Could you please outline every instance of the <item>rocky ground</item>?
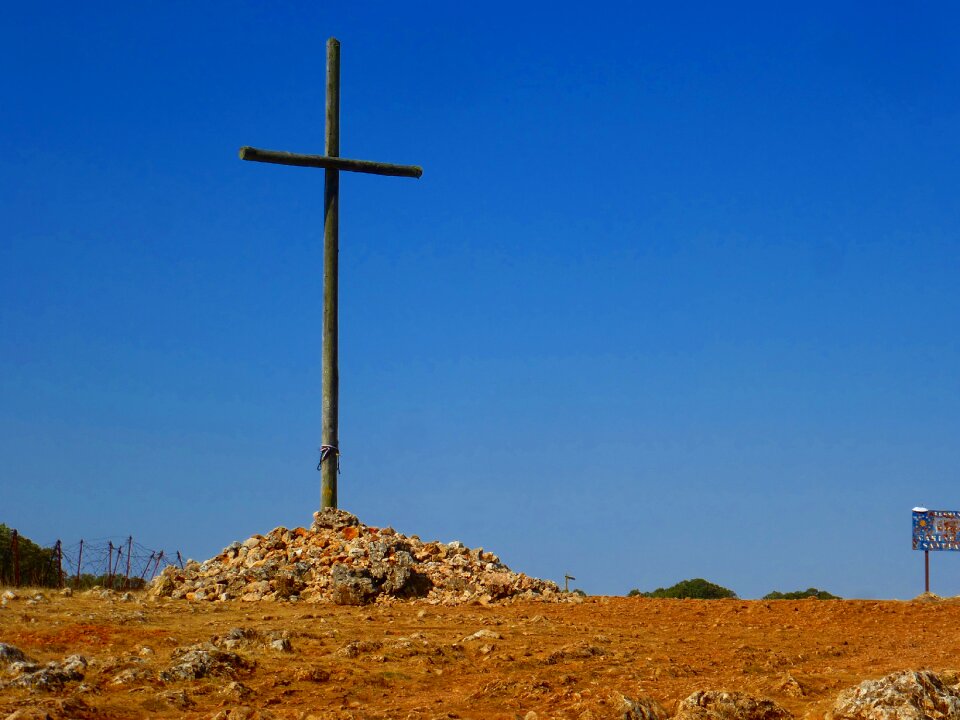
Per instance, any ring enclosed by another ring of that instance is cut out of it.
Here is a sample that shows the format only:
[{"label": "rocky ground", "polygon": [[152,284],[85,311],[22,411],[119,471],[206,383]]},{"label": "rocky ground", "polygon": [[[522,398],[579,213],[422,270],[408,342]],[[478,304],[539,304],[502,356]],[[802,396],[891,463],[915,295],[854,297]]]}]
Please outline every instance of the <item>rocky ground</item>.
[{"label": "rocky ground", "polygon": [[950,601],[688,601],[593,597],[571,602],[521,600],[484,602],[483,594],[457,606],[429,599],[377,601],[367,605],[229,600],[214,602],[103,592],[73,595],[19,590],[0,607],[0,718],[412,718],[493,718],[515,720],[635,718],[650,720],[786,720],[791,717],[842,720],[898,720],[960,718],[960,694],[954,669],[960,666],[960,605]]},{"label": "rocky ground", "polygon": [[685,601],[636,598],[586,598],[560,591],[554,583],[513,572],[491,552],[454,543],[425,542],[387,528],[368,527],[343,510],[317,513],[311,528],[279,529],[232,544],[212,559],[165,570],[144,593],[9,591],[0,594],[0,716],[10,720],[92,718],[197,717],[221,720],[435,718],[686,720],[960,720],[960,624],[960,604],[926,595],[913,602],[819,601]]}]

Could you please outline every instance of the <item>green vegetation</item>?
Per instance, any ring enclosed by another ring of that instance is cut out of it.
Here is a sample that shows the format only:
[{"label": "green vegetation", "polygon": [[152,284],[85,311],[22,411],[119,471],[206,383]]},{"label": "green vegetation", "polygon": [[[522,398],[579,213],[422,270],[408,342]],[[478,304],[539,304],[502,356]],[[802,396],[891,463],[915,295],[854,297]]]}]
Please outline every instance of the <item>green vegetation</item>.
[{"label": "green vegetation", "polygon": [[[34,586],[56,587],[58,584],[56,560],[53,549],[41,547],[20,534],[18,538],[20,575],[21,585]],[[14,585],[14,562],[12,546],[12,529],[0,523],[0,585]]]},{"label": "green vegetation", "polygon": [[[59,587],[59,582],[56,551],[52,548],[43,548],[22,535],[18,535],[20,585],[24,587]],[[118,590],[123,589],[141,589],[146,585],[146,581],[138,577],[132,577],[128,579],[121,575],[97,575],[86,573],[81,574],[79,579],[74,575],[67,575],[64,567],[64,584],[74,588],[85,589],[97,586]],[[6,585],[11,586],[15,584],[15,573],[12,542],[12,529],[0,523],[0,586]]]},{"label": "green vegetation", "polygon": [[81,575],[78,584],[76,576],[65,577],[65,585],[75,589],[89,589],[95,587],[99,587],[117,590],[136,590],[144,588],[147,584],[145,580],[138,577],[132,577],[127,579],[122,575],[95,575],[84,573]]},{"label": "green vegetation", "polygon": [[778,591],[774,591],[767,594],[761,599],[768,600],[791,600],[811,598],[815,598],[820,600],[841,599],[840,597],[832,594],[827,591],[814,588],[809,588],[806,590],[801,590],[784,593]]},{"label": "green vegetation", "polygon": [[651,592],[642,592],[638,589],[632,589],[627,596],[637,596],[649,598],[704,599],[714,599],[737,598],[737,594],[733,591],[700,578],[681,581],[668,588],[658,588]]}]

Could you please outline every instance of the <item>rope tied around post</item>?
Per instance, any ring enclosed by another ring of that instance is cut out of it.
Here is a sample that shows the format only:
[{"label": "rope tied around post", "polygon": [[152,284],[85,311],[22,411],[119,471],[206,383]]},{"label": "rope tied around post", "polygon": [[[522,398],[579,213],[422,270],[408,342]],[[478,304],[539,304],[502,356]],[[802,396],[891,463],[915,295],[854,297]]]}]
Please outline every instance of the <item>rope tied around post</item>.
[{"label": "rope tied around post", "polygon": [[336,456],[337,470],[337,474],[340,474],[340,452],[337,446],[330,445],[321,445],[320,450],[320,459],[316,469],[320,471],[325,460],[326,460],[332,455]]}]

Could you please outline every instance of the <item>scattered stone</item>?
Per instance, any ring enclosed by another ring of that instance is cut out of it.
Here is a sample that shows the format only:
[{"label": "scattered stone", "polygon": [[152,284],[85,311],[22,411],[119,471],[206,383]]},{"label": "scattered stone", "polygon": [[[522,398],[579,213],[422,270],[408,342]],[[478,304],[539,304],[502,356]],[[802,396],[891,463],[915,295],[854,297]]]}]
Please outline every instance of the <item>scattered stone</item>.
[{"label": "scattered stone", "polygon": [[240,682],[232,681],[222,688],[220,694],[230,699],[238,701],[244,701],[250,698],[253,694],[253,690]]},{"label": "scattered stone", "polygon": [[795,697],[801,697],[805,696],[806,692],[802,685],[794,676],[787,672],[778,687],[779,691],[787,695]]},{"label": "scattered stone", "polygon": [[340,657],[353,658],[357,657],[362,654],[372,652],[382,648],[382,643],[375,641],[353,641],[338,649],[335,654]]},{"label": "scattered stone", "polygon": [[0,665],[9,665],[13,663],[20,663],[29,661],[26,655],[18,647],[4,643],[0,643]]},{"label": "scattered stone", "polygon": [[176,691],[168,691],[157,693],[157,699],[175,708],[182,710],[188,709],[196,704],[188,695],[185,690],[180,690]]},{"label": "scattered stone", "polygon": [[403,599],[422,598],[434,604],[488,603],[518,598],[573,602],[561,593],[555,583],[512,572],[497,556],[480,548],[470,550],[462,543],[423,542],[416,536],[405,536],[389,528],[368,527],[346,511],[329,509],[315,513],[312,528],[277,528],[264,536],[257,535],[245,541],[230,544],[219,555],[202,563],[188,563],[183,569],[169,565],[150,585],[149,596],[208,602],[235,599],[246,601],[299,601],[359,605]]},{"label": "scattered stone", "polygon": [[330,674],[328,671],[318,668],[298,668],[294,674],[294,678],[296,681],[307,682],[327,682],[330,678]]},{"label": "scattered stone", "polygon": [[856,687],[845,690],[838,697],[832,709],[826,716],[829,720],[955,720],[960,717],[960,690],[945,684],[942,678],[930,671],[901,671],[877,680],[866,680]]},{"label": "scattered stone", "polygon": [[275,651],[285,653],[290,653],[294,651],[288,638],[280,638],[270,642],[270,648]]},{"label": "scattered stone", "polygon": [[120,672],[110,680],[110,685],[122,685],[142,683],[149,678],[150,673],[142,668],[130,668]]},{"label": "scattered stone", "polygon": [[219,648],[231,650],[236,648],[258,644],[262,644],[262,637],[258,630],[238,627],[232,629],[222,638],[215,636],[210,641]]},{"label": "scattered stone", "polygon": [[587,659],[592,657],[605,655],[606,651],[601,647],[582,642],[564,646],[550,653],[545,659],[546,664],[555,664],[562,661],[580,659]]},{"label": "scattered stone", "polygon": [[235,653],[221,650],[211,643],[176,648],[171,657],[176,662],[167,669],[159,673],[159,679],[164,682],[171,682],[197,679],[210,676],[235,678],[240,672],[251,670],[256,664]]},{"label": "scattered stone", "polygon": [[275,716],[269,710],[263,710],[257,711],[249,706],[243,705],[227,710],[223,710],[214,715],[212,720],[274,720]]},{"label": "scattered stone", "polygon": [[69,587],[65,587],[58,593],[63,597],[68,597],[68,598],[73,596],[73,589]]},{"label": "scattered stone", "polygon": [[20,709],[6,716],[4,720],[54,720],[52,716],[44,710],[36,708],[31,709]]},{"label": "scattered stone", "polygon": [[497,640],[502,640],[502,635],[493,631],[485,629],[482,629],[462,639],[461,642],[467,642],[486,639]]},{"label": "scattered stone", "polygon": [[755,698],[740,692],[708,691],[697,691],[679,703],[673,720],[791,720],[793,716],[773,701],[768,699]]},{"label": "scattered stone", "polygon": [[11,668],[21,673],[16,678],[5,684],[6,687],[21,687],[44,691],[53,691],[62,689],[67,682],[83,679],[88,662],[83,655],[71,655],[60,662],[52,661],[41,667],[31,663],[22,662],[14,664]]},{"label": "scattered stone", "polygon": [[7,590],[0,594],[0,599],[7,601],[11,601],[17,599],[18,599],[18,595],[12,590]]},{"label": "scattered stone", "polygon": [[269,649],[274,651],[288,653],[293,652],[293,648],[287,631],[274,631],[264,634],[254,629],[237,627],[232,629],[223,637],[213,636],[209,642],[218,649],[234,650],[239,648],[256,649]]},{"label": "scattered stone", "polygon": [[630,698],[624,695],[619,695],[619,712],[622,720],[666,720],[668,713],[657,701],[647,697],[642,697],[635,699]]}]

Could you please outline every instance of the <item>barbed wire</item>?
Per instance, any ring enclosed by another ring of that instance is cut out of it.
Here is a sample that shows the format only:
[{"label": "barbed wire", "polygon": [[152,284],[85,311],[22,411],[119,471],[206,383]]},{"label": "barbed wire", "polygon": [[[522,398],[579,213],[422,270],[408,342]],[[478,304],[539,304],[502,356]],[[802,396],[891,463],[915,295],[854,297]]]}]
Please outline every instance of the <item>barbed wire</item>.
[{"label": "barbed wire", "polygon": [[[10,547],[0,546],[0,585],[22,585],[72,587],[86,587],[97,585],[117,589],[140,587],[149,582],[168,565],[184,565],[180,552],[151,548],[135,541],[132,537],[107,536],[88,540],[83,538],[67,546],[59,539],[45,545],[34,543],[19,535],[15,529],[10,529],[11,535]],[[20,544],[28,542],[41,550],[41,557],[26,557],[26,553],[22,553]]]}]

